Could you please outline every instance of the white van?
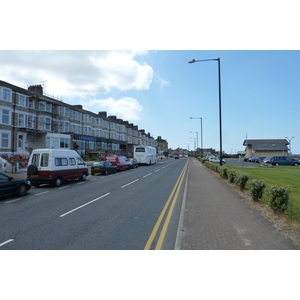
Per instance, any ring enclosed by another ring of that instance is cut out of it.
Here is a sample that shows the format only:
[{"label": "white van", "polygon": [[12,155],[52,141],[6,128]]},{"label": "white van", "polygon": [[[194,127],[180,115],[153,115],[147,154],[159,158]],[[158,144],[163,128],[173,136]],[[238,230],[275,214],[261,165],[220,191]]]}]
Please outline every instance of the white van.
[{"label": "white van", "polygon": [[50,149],[35,149],[31,154],[28,164],[27,173],[27,178],[33,186],[38,186],[41,184],[51,184],[55,186],[60,186],[62,182],[71,179],[76,179],[85,180],[89,173],[87,166],[83,160],[76,151],[72,150]]}]

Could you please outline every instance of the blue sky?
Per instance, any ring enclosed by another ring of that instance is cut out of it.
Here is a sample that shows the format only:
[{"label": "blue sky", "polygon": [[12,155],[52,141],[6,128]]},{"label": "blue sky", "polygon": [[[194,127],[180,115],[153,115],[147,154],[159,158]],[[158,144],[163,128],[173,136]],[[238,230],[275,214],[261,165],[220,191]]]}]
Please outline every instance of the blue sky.
[{"label": "blue sky", "polygon": [[244,149],[243,142],[246,137],[254,139],[292,138],[292,152],[300,155],[299,112],[299,104],[300,88],[299,84],[300,51],[234,50],[169,50],[145,51],[1,51],[0,60],[2,67],[0,71],[0,79],[25,88],[31,84],[39,84],[44,82],[46,93],[58,97],[71,104],[82,104],[83,108],[94,112],[107,111],[109,115],[113,115],[133,123],[154,137],[161,136],[168,141],[170,148],[194,148],[197,131],[200,145],[200,120],[189,117],[203,117],[203,147],[219,150],[218,63],[213,61],[189,64],[190,59],[208,59],[221,57],[222,126],[223,130],[223,150],[228,153],[235,153]]}]

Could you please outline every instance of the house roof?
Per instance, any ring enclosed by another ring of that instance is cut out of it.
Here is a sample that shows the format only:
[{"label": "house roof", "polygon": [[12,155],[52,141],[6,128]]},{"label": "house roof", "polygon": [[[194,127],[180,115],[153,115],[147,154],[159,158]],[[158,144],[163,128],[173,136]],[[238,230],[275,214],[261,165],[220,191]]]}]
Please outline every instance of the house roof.
[{"label": "house roof", "polygon": [[246,146],[250,147],[255,151],[279,151],[288,150],[287,144],[288,146],[289,144],[289,142],[285,139],[245,139],[243,145]]}]

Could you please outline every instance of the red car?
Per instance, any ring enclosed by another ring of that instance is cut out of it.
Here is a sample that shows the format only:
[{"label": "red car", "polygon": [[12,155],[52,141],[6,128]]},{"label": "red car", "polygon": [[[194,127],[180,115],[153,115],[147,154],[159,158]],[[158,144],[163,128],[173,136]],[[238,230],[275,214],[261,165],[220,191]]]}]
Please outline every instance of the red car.
[{"label": "red car", "polygon": [[117,171],[129,170],[130,168],[130,163],[129,159],[125,156],[106,156],[101,158],[110,162],[116,167]]}]

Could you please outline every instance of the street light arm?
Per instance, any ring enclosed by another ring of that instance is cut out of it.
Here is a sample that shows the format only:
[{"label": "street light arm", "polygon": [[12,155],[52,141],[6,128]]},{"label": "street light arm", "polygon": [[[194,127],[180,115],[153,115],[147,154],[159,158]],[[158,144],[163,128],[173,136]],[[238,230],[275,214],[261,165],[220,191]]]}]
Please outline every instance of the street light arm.
[{"label": "street light arm", "polygon": [[197,60],[193,59],[187,62],[189,63],[193,63],[205,61],[218,61],[218,59],[211,59]]}]

